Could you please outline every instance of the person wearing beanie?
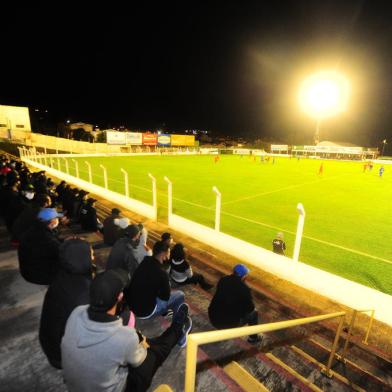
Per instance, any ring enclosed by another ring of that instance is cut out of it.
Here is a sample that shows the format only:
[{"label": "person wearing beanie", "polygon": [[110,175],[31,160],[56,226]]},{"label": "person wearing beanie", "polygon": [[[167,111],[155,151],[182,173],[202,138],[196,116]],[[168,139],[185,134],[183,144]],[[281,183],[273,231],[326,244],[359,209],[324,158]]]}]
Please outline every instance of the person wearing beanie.
[{"label": "person wearing beanie", "polygon": [[56,368],[61,368],[61,351],[60,347],[61,339],[64,333],[66,322],[73,309],[80,305],[89,304],[89,290],[95,269],[93,251],[89,243],[83,239],[74,238],[66,241],[60,246],[59,253],[59,270],[47,291],[44,300],[40,322],[39,335],[41,346],[51,365]]},{"label": "person wearing beanie", "polygon": [[193,272],[191,267],[186,259],[185,249],[182,243],[177,243],[173,248],[170,253],[170,267],[169,274],[172,280],[176,283],[180,285],[187,284],[199,284],[202,289],[208,290],[214,287],[206,281],[203,275]]},{"label": "person wearing beanie", "polygon": [[99,220],[97,216],[97,212],[95,207],[96,199],[92,198],[88,198],[86,204],[81,207],[80,212],[79,218],[82,229],[88,231],[92,232],[96,232],[102,229],[103,225]]},{"label": "person wearing beanie", "polygon": [[170,288],[169,275],[163,270],[162,265],[169,257],[170,250],[169,245],[159,241],[154,244],[152,256],[146,256],[136,270],[133,276],[129,287],[125,292],[125,298],[136,317],[143,319],[148,319],[160,315],[166,315],[171,310],[175,315],[185,298],[183,291],[177,290],[173,292]]},{"label": "person wearing beanie", "polygon": [[282,232],[278,232],[275,239],[273,240],[272,244],[273,248],[273,252],[277,254],[284,255],[285,255],[286,245],[284,241],[284,237]]},{"label": "person wearing beanie", "polygon": [[[214,296],[208,309],[208,313],[211,324],[218,329],[236,328],[245,325],[258,325],[258,314],[255,308],[250,290],[244,281],[250,271],[244,264],[238,264],[233,268],[233,273],[220,279]],[[248,342],[253,344],[262,341],[258,335],[252,335],[248,337]]]},{"label": "person wearing beanie", "polygon": [[56,234],[56,229],[59,223],[59,218],[63,216],[53,208],[42,208],[39,212],[35,221],[31,227],[26,232],[21,235],[20,242],[18,249],[18,254],[20,273],[24,279],[32,283],[47,285],[51,283],[58,269],[59,257],[59,248],[61,243]]},{"label": "person wearing beanie", "polygon": [[124,229],[124,233],[122,237],[118,239],[112,248],[107,261],[106,266],[106,270],[121,268],[129,273],[131,278],[139,264],[135,256],[136,250],[140,243],[140,230],[138,226],[133,223]]},{"label": "person wearing beanie", "polygon": [[118,224],[118,220],[120,219],[120,215],[121,211],[117,208],[113,208],[110,215],[104,219],[103,224],[103,237],[104,243],[110,246],[113,246],[117,240],[121,237],[122,232],[120,227]]},{"label": "person wearing beanie", "polygon": [[132,327],[124,326],[117,312],[118,303],[122,300],[124,288],[128,285],[128,277],[124,270],[110,270],[98,275],[90,285],[90,304],[77,307],[71,314],[67,322],[61,345],[62,365],[65,382],[69,391],[101,392],[106,391],[124,391],[143,392],[148,389],[157,370],[169,355],[173,347],[177,344],[181,347],[185,347],[187,336],[192,326],[192,321],[189,315],[189,309],[186,304],[182,304],[172,321],[171,326],[158,337],[148,339]]}]

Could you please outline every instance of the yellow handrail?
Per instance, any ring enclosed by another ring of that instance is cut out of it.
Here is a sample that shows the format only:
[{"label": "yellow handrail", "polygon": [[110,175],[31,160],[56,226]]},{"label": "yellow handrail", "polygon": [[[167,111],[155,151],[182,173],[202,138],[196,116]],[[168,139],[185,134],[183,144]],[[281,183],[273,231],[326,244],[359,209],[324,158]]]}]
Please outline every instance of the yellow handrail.
[{"label": "yellow handrail", "polygon": [[363,342],[364,344],[368,344],[368,339],[370,332],[371,327],[373,322],[375,311],[374,309],[365,309],[361,310],[355,309],[353,312],[351,319],[344,346],[342,353],[338,358],[340,360],[344,362],[348,349],[349,344],[351,340],[352,334],[355,324],[358,313],[366,313],[370,312],[370,318]]},{"label": "yellow handrail", "polygon": [[217,330],[191,334],[188,336],[186,356],[185,388],[185,392],[193,392],[195,387],[197,354],[197,350],[199,345],[232,339],[254,334],[270,332],[294,327],[340,317],[340,321],[336,333],[332,349],[326,366],[322,371],[328,376],[332,376],[330,371],[343,325],[346,312],[338,312],[330,314],[277,322],[244,327],[221,330]]}]

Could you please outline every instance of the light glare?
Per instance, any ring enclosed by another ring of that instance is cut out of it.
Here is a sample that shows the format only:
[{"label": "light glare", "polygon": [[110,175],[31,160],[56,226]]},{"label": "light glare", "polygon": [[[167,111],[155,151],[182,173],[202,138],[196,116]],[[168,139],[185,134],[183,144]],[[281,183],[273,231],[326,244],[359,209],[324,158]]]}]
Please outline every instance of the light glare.
[{"label": "light glare", "polygon": [[320,119],[336,115],[337,114],[346,110],[349,96],[349,84],[346,78],[340,74],[334,71],[322,71],[308,77],[301,85],[299,97],[300,104],[303,110],[311,116]]}]

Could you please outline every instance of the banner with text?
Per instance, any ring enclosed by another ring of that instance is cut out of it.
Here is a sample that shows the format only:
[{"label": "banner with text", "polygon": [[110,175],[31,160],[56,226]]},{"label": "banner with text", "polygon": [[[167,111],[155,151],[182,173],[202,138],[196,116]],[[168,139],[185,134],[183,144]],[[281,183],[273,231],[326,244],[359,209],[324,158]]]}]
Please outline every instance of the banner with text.
[{"label": "banner with text", "polygon": [[126,134],[125,132],[107,131],[106,134],[107,140],[107,144],[118,145],[126,145]]},{"label": "banner with text", "polygon": [[142,133],[134,132],[127,132],[126,135],[126,143],[129,145],[142,145],[143,139]]},{"label": "banner with text", "polygon": [[193,135],[171,135],[171,146],[194,146],[195,144],[195,136]]},{"label": "banner with text", "polygon": [[143,145],[157,145],[157,134],[153,133],[143,133],[143,135],[142,139]]},{"label": "banner with text", "polygon": [[171,135],[167,134],[160,134],[162,135],[158,135],[158,145],[161,146],[170,146],[171,144]]}]

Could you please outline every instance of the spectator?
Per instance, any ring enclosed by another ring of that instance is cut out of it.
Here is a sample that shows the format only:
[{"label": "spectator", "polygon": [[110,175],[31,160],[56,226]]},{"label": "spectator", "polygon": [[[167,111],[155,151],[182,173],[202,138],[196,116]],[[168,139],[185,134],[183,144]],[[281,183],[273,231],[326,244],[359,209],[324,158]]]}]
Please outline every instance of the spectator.
[{"label": "spectator", "polygon": [[10,233],[12,232],[12,227],[19,214],[28,206],[31,205],[32,200],[34,197],[34,186],[30,184],[25,186],[25,187],[18,195],[14,194],[14,195],[10,200],[7,209],[5,213],[5,220],[7,228]]},{"label": "spectator", "polygon": [[51,365],[57,368],[61,368],[61,349],[60,347],[61,339],[64,333],[66,322],[73,309],[80,305],[89,304],[89,290],[95,268],[93,262],[94,258],[92,249],[90,245],[87,241],[75,238],[66,241],[60,246],[59,253],[59,270],[45,295],[40,322],[39,338],[41,345]]},{"label": "spectator", "polygon": [[197,273],[193,273],[192,268],[187,261],[185,252],[184,247],[182,243],[177,243],[171,251],[170,256],[170,269],[169,273],[172,280],[178,284],[182,285],[185,284],[198,284],[205,290],[210,290],[213,286],[206,281],[203,275]]},{"label": "spectator", "polygon": [[171,291],[170,288],[169,278],[166,272],[161,267],[163,262],[169,258],[169,246],[161,241],[157,241],[153,248],[153,256],[149,256],[145,257],[133,275],[129,289],[126,290],[125,297],[136,317],[143,319],[148,319],[158,315],[164,315],[170,310],[175,314],[184,301],[184,293],[181,291]]},{"label": "spectator", "polygon": [[140,235],[140,240],[138,245],[135,251],[135,257],[139,265],[141,263],[145,256],[152,256],[152,252],[151,248],[147,245],[147,240],[148,232],[141,223],[138,226],[141,234]]},{"label": "spectator", "polygon": [[6,185],[4,186],[0,195],[0,210],[1,216],[6,217],[9,205],[16,199],[19,197],[19,191],[20,181],[16,178],[11,180],[6,180]]},{"label": "spectator", "polygon": [[103,227],[97,216],[97,213],[95,207],[95,202],[98,200],[91,198],[89,198],[84,206],[80,209],[80,222],[82,229],[87,231],[96,232]]},{"label": "spectator", "polygon": [[[233,274],[223,277],[218,283],[216,292],[208,309],[209,318],[213,326],[218,329],[223,329],[239,327],[245,325],[258,325],[258,314],[255,309],[250,290],[246,284],[245,280],[250,270],[244,264],[237,264],[233,270]],[[248,337],[248,342],[253,344],[262,341],[258,335],[252,335]]]},{"label": "spectator", "polygon": [[19,241],[23,233],[25,233],[33,224],[36,219],[39,212],[42,208],[49,208],[52,203],[51,199],[48,195],[44,194],[36,194],[33,199],[31,204],[27,205],[25,209],[19,214],[12,227],[12,237],[14,241]]},{"label": "spectator", "polygon": [[115,242],[119,239],[122,233],[121,232],[121,228],[117,225],[114,223],[115,219],[119,219],[121,211],[117,208],[113,208],[110,215],[103,221],[103,233],[104,243],[110,246],[113,246]]},{"label": "spectator", "polygon": [[19,265],[21,274],[26,281],[38,284],[47,285],[51,283],[58,269],[59,253],[60,241],[57,237],[55,231],[59,223],[59,217],[63,217],[55,209],[49,208],[43,208],[38,214],[38,218],[31,227],[21,236],[20,243],[18,250]]},{"label": "spectator", "polygon": [[171,247],[173,243],[173,239],[170,233],[166,232],[161,235],[161,241],[169,245],[169,247]]},{"label": "spectator", "polygon": [[283,239],[283,234],[282,232],[278,232],[275,239],[274,239],[272,243],[273,247],[273,252],[277,254],[284,255],[285,255],[286,245]]},{"label": "spectator", "polygon": [[124,231],[124,236],[116,241],[116,242],[112,248],[107,261],[106,269],[115,269],[120,268],[126,271],[130,274],[130,277],[132,277],[135,271],[138,266],[138,263],[135,257],[135,253],[136,249],[140,242],[140,231],[138,225],[129,225]]},{"label": "spectator", "polygon": [[90,293],[90,306],[79,306],[72,313],[67,322],[64,336],[61,344],[62,362],[65,381],[70,391],[129,391],[140,392],[148,389],[155,373],[168,356],[176,343],[182,347],[186,346],[186,337],[192,327],[192,322],[188,314],[188,306],[183,303],[173,320],[171,326],[159,337],[147,339],[133,328],[123,326],[116,312],[117,305],[123,296],[122,292],[127,283],[126,279],[120,271],[111,270],[98,275],[91,284]]}]

